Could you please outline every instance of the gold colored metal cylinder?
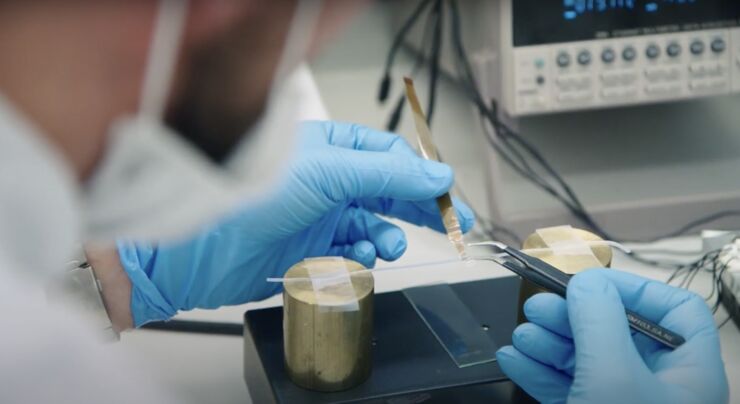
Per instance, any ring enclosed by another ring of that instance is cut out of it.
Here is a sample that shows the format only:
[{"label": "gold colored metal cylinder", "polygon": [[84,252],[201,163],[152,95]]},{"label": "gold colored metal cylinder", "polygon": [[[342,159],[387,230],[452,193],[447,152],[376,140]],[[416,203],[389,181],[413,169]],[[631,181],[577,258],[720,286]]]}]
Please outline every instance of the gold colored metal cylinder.
[{"label": "gold colored metal cylinder", "polygon": [[291,267],[285,276],[284,307],[283,317],[285,362],[288,375],[295,384],[308,389],[326,392],[345,390],[358,385],[369,377],[372,365],[373,308],[374,280],[371,273],[359,263],[341,258],[328,257],[305,260]]},{"label": "gold colored metal cylinder", "polygon": [[[572,275],[589,268],[593,266],[589,261],[584,261],[577,256],[557,255],[550,251],[545,251],[531,252],[530,254],[546,262],[562,271]],[[547,291],[539,287],[530,281],[522,280],[519,296],[518,315],[518,323],[527,322],[523,312],[523,306],[527,299],[535,294]],[[602,241],[604,240],[598,236],[586,230],[562,227],[562,240],[567,240],[575,236],[587,242]],[[610,246],[606,244],[598,244],[589,246],[594,255],[603,267],[610,267],[612,259],[612,251]],[[522,248],[523,250],[546,249],[549,247],[538,233],[532,233],[524,242]],[[558,238],[559,234],[555,233],[550,233],[554,238]]]}]

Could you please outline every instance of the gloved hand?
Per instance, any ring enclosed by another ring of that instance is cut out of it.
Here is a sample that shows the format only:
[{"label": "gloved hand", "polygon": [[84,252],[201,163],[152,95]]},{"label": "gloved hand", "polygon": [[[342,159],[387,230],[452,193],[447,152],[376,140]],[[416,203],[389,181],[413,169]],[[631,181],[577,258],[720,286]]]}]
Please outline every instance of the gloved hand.
[{"label": "gloved hand", "polygon": [[[502,370],[516,383],[537,400],[547,403],[672,403],[726,403],[729,395],[717,330],[712,316],[703,299],[690,292],[616,270],[591,270],[576,275],[569,283],[566,300],[554,294],[538,294],[529,299],[524,306],[525,314],[531,323],[521,324],[513,333],[513,345],[500,349],[497,358]],[[686,339],[686,343],[673,351],[639,333],[631,333],[625,315],[625,307],[678,333]]]},{"label": "gloved hand", "polygon": [[[143,245],[122,241],[117,244],[121,262],[133,284],[131,308],[136,326],[155,320],[169,319],[178,311],[196,308],[213,308],[264,299],[278,292],[281,285],[266,283],[266,277],[282,276],[289,267],[307,257],[322,256],[342,256],[358,261],[368,268],[374,265],[376,258],[395,261],[406,250],[406,237],[401,229],[375,215],[383,214],[440,231],[444,230],[435,198],[448,190],[453,183],[453,173],[447,165],[421,159],[403,139],[395,135],[356,125],[328,122],[308,122],[301,125],[299,152],[280,191],[267,201],[242,211],[191,241],[174,245]],[[454,201],[463,231],[470,230],[475,220],[468,206]]]}]

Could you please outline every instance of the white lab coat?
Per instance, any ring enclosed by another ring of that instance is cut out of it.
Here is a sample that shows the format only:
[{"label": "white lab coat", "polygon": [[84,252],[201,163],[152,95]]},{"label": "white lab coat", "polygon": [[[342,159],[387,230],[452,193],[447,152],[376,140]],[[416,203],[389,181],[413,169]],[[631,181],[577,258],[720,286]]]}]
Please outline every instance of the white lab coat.
[{"label": "white lab coat", "polygon": [[[163,391],[145,358],[139,357],[124,344],[100,343],[97,326],[70,307],[53,307],[48,304],[43,290],[50,274],[61,271],[74,252],[81,238],[82,216],[80,209],[80,188],[71,171],[56,151],[44,141],[37,130],[0,94],[0,314],[3,320],[0,330],[0,403],[152,403],[187,402],[186,398],[176,396],[177,392]],[[309,69],[304,64],[294,71],[296,84],[303,95],[298,110],[299,119],[327,119],[328,115]]]},{"label": "white lab coat", "polygon": [[96,330],[82,315],[67,307],[51,307],[46,301],[44,287],[51,273],[62,270],[80,236],[81,221],[78,200],[79,192],[72,173],[54,150],[45,143],[34,128],[5,100],[0,97],[0,317],[0,403],[154,403],[184,402],[159,390],[155,375],[151,374],[144,358],[136,358],[136,352],[126,352],[126,345],[101,343]]}]

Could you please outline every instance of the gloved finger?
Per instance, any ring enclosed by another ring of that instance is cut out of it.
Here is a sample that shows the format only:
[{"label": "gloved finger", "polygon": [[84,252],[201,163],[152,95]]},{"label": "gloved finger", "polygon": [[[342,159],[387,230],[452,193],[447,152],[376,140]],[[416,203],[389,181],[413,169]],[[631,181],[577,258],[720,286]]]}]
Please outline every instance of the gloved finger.
[{"label": "gloved finger", "polygon": [[373,244],[366,240],[362,240],[353,244],[335,245],[331,247],[328,253],[329,256],[341,256],[355,261],[361,264],[366,268],[372,268],[375,266],[376,256],[376,251]]},{"label": "gloved finger", "polygon": [[547,329],[561,336],[572,339],[571,329],[568,317],[568,310],[566,302],[561,296],[551,293],[538,293],[528,299],[525,303],[523,308],[525,316],[529,321]]},{"label": "gloved finger", "polygon": [[[400,219],[410,223],[431,228],[440,232],[445,232],[438,206],[436,200],[432,199],[424,201],[416,201],[412,202],[382,198],[375,198],[371,199],[364,199],[359,204],[366,209],[376,213]],[[469,206],[458,199],[453,197],[453,204],[463,232],[466,233],[475,225],[475,216],[472,210]]]},{"label": "gloved finger", "polygon": [[515,383],[539,402],[548,403],[558,402],[562,403],[566,401],[571,386],[573,382],[572,378],[527,356],[511,346],[505,346],[497,351],[496,355],[498,363],[504,373]]},{"label": "gloved finger", "polygon": [[308,135],[305,141],[309,144],[323,145],[328,144],[339,147],[358,150],[398,153],[413,156],[418,156],[414,150],[401,136],[388,132],[376,130],[362,125],[331,121],[306,121],[301,124],[300,131]]},{"label": "gloved finger", "polygon": [[647,336],[632,330],[632,337],[638,352],[648,366],[653,369],[652,365],[657,358],[665,352],[667,348],[662,344]]},{"label": "gloved finger", "polygon": [[344,149],[322,150],[306,155],[300,163],[308,168],[297,174],[297,180],[302,181],[307,189],[322,190],[325,197],[331,202],[337,204],[356,199],[369,198],[389,198],[410,201],[423,201],[435,198],[448,191],[454,180],[451,168],[445,164],[396,153],[373,152]]},{"label": "gloved finger", "polygon": [[639,356],[632,339],[621,298],[615,286],[601,271],[589,270],[576,275],[569,281],[566,300],[568,309],[568,317],[570,322],[579,367],[590,370],[597,369],[619,368],[623,365],[632,367],[639,363],[644,368],[644,363]]},{"label": "gloved finger", "polygon": [[343,213],[338,224],[334,239],[334,244],[352,244],[364,240],[370,241],[374,246],[378,256],[382,259],[389,261],[398,259],[405,252],[407,244],[405,234],[398,226],[381,219],[374,214],[362,208],[348,207]]},{"label": "gloved finger", "polygon": [[[567,302],[561,297],[552,293],[538,293],[527,300],[524,305],[523,309],[525,315],[530,322],[540,326],[562,337],[572,340],[572,334],[568,317]],[[649,356],[665,348],[661,344],[654,340],[641,334],[635,332],[631,332],[637,350],[647,363]]]},{"label": "gloved finger", "polygon": [[575,365],[575,352],[572,340],[561,336],[535,324],[529,323],[524,323],[517,327],[514,331],[512,338],[513,346],[519,351],[541,363],[556,369],[572,377]]},{"label": "gloved finger", "polygon": [[[711,313],[702,298],[692,292],[618,270],[599,270],[598,272],[612,283],[618,292],[625,307],[680,334],[687,339],[704,330],[712,330],[716,328]],[[695,320],[689,322],[684,320],[689,316]]]}]

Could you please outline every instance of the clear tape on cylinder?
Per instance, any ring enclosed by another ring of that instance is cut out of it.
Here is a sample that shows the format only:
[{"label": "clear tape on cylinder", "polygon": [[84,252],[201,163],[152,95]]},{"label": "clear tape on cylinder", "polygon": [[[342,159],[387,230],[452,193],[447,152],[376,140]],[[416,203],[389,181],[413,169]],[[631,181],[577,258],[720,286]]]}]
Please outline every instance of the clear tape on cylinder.
[{"label": "clear tape on cylinder", "polygon": [[568,226],[561,226],[538,229],[536,231],[547,247],[552,255],[557,256],[566,256],[579,259],[584,266],[595,268],[603,266],[594,253],[590,245],[584,240],[578,236],[572,227]]},{"label": "clear tape on cylinder", "polygon": [[[310,282],[319,311],[359,311],[358,299],[350,272],[346,265],[346,261],[342,257],[331,258],[332,267],[327,274],[327,268],[307,266],[307,270],[308,278],[294,278]],[[326,262],[327,258],[320,258],[321,262]],[[305,259],[308,265],[313,259]],[[367,270],[354,272],[361,274]],[[361,276],[373,276],[368,274],[364,274]]]}]

